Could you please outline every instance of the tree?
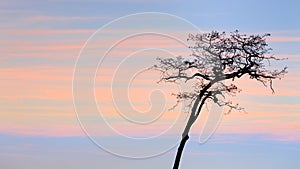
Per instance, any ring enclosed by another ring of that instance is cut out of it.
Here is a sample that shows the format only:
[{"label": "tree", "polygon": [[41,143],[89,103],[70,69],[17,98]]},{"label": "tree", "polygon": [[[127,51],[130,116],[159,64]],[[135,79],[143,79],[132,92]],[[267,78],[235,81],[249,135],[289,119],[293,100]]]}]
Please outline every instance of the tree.
[{"label": "tree", "polygon": [[281,79],[287,72],[287,66],[281,70],[271,69],[271,61],[282,60],[270,54],[271,49],[266,42],[266,38],[271,34],[257,35],[247,35],[241,34],[237,31],[233,32],[228,35],[224,32],[211,31],[211,33],[193,34],[189,35],[188,40],[194,44],[189,47],[193,53],[188,57],[184,57],[180,56],[172,58],[157,58],[158,64],[154,65],[155,69],[161,72],[161,81],[173,83],[182,82],[186,82],[192,80],[196,81],[192,91],[187,91],[176,93],[177,103],[188,100],[191,107],[188,121],[182,134],[182,138],[178,148],[174,164],[173,169],[178,169],[183,150],[186,143],[189,138],[189,133],[191,128],[197,119],[203,106],[207,102],[211,101],[221,106],[228,106],[230,111],[233,109],[241,110],[242,108],[228,100],[225,100],[225,95],[234,95],[241,90],[234,84],[236,78],[245,77],[259,81],[265,86],[270,88],[274,94],[273,79]]}]

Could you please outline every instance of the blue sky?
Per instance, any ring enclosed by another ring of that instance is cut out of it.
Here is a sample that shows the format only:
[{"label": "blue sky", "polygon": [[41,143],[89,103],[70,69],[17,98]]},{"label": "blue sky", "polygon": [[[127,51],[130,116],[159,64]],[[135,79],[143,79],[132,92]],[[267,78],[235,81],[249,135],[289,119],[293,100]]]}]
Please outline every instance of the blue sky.
[{"label": "blue sky", "polygon": [[[154,167],[169,168],[172,164],[174,151],[154,158],[138,160],[131,160],[114,156],[106,153],[95,147],[87,137],[66,137],[62,138],[50,137],[25,137],[1,135],[1,167],[10,169],[21,168],[70,168],[74,169],[89,168],[142,168],[149,169]],[[284,168],[297,169],[299,166],[298,158],[300,154],[300,150],[299,143],[293,142],[285,142],[265,140],[263,135],[215,135],[208,143],[201,145],[194,139],[190,141],[186,148],[182,163],[182,168],[222,168],[226,169],[237,168],[245,168],[266,169],[264,168],[280,169]],[[223,136],[226,141],[221,141]]]},{"label": "blue sky", "polygon": [[[14,19],[20,19],[36,15],[68,17],[80,16],[83,17],[96,17],[100,18],[99,20],[87,23],[75,22],[71,24],[61,23],[49,24],[20,25],[26,27],[42,27],[51,26],[51,28],[82,28],[86,29],[90,28],[95,29],[108,21],[126,15],[139,12],[164,12],[174,14],[187,19],[203,29],[210,29],[233,30],[238,28],[244,31],[270,31],[283,30],[290,31],[299,29],[299,24],[297,17],[299,13],[298,8],[298,1],[261,1],[257,0],[253,1],[244,1],[232,0],[225,2],[220,0],[212,1],[182,1],[178,0],[174,1],[132,1],[128,0],[106,1],[69,1],[57,0],[49,1],[34,1],[26,2],[18,1],[2,2],[2,12],[8,14],[2,20],[7,20],[12,22],[17,21],[8,19],[8,16]],[[101,18],[104,20],[101,22]]]}]

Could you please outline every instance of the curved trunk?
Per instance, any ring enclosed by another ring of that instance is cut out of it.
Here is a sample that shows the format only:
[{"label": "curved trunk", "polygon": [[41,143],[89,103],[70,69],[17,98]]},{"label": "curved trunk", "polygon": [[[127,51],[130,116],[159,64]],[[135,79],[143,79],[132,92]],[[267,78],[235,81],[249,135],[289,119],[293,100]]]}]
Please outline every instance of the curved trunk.
[{"label": "curved trunk", "polygon": [[178,148],[175,161],[173,167],[173,169],[178,169],[179,167],[180,162],[183,150],[186,142],[189,138],[189,136],[187,135],[184,137],[183,137],[180,143],[180,146]]},{"label": "curved trunk", "polygon": [[192,111],[189,118],[188,123],[187,123],[182,135],[182,138],[179,147],[178,146],[176,157],[174,162],[173,169],[178,169],[179,167],[180,162],[183,151],[184,148],[186,143],[189,138],[189,132],[192,126],[196,120],[206,100],[209,96],[208,94],[206,97],[205,96],[201,102],[199,108],[198,105],[203,95],[199,95],[201,96],[197,98],[193,106]]},{"label": "curved trunk", "polygon": [[184,147],[186,143],[189,138],[189,135],[188,135],[191,128],[196,119],[192,114],[191,114],[182,135],[182,137],[179,147],[178,147],[176,156],[175,161],[173,167],[173,169],[178,169],[179,167],[180,162]]}]

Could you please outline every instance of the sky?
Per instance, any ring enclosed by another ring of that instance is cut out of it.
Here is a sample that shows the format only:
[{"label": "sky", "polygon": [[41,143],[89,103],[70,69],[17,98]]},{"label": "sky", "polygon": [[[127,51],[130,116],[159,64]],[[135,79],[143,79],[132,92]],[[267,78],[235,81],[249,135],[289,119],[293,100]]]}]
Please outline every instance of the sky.
[{"label": "sky", "polygon": [[242,1],[235,0],[225,1],[217,0],[213,1],[201,0],[196,1],[120,0],[105,1],[101,0],[46,0],[42,1],[34,0],[24,1],[13,0],[0,2],[0,148],[0,167],[5,169],[62,168],[79,169],[92,168],[171,168],[180,136],[188,115],[178,107],[173,110],[168,110],[177,100],[170,94],[177,91],[183,86],[156,83],[159,77],[157,73],[145,70],[154,63],[157,56],[165,57],[189,54],[189,49],[185,46],[188,33],[216,30],[230,32],[237,30],[247,34],[271,34],[267,41],[276,57],[289,59],[272,64],[277,68],[288,66],[288,74],[281,80],[274,81],[275,94],[269,89],[257,82],[246,78],[238,79],[237,83],[243,91],[231,99],[245,108],[246,113],[235,111],[223,116],[213,136],[207,141],[200,140],[205,128],[208,112],[204,111],[191,131],[191,138],[186,146],[181,165],[182,169],[204,168],[213,169],[217,168],[230,169],[240,168],[249,169],[298,169],[300,165],[298,158],[300,154],[300,47],[299,2],[295,0],[279,1],[264,0]]}]

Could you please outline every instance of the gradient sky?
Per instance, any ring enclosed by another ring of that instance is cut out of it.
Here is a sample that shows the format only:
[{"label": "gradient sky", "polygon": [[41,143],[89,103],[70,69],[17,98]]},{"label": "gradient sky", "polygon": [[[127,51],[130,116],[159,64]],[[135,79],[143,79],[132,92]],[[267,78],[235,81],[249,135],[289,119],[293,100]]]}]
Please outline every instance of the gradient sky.
[{"label": "gradient sky", "polygon": [[[135,160],[117,157],[101,149],[88,138],[81,128],[77,120],[72,98],[72,78],[74,66],[80,50],[88,38],[100,27],[117,18],[139,12],[161,12],[179,16],[194,24],[202,30],[216,30],[230,32],[236,30],[251,34],[272,33],[268,42],[273,49],[272,53],[279,58],[290,58],[274,66],[279,68],[287,64],[289,73],[280,81],[274,81],[275,94],[255,81],[248,81],[245,77],[237,82],[243,91],[232,100],[238,102],[246,109],[247,113],[234,112],[224,117],[214,136],[205,144],[198,144],[199,131],[202,125],[201,119],[193,129],[191,139],[187,144],[182,163],[182,169],[204,168],[243,169],[299,169],[300,143],[300,39],[299,2],[295,0],[280,1],[262,0],[244,1],[232,0],[228,1],[214,0],[183,1],[177,0],[170,1],[148,0],[143,1],[133,0],[89,0],[85,1],[73,0],[35,0],[23,1],[13,0],[0,2],[0,98],[0,168],[6,169],[61,168],[81,169],[108,168],[171,168],[175,152],[175,148],[160,156],[148,159]],[[115,70],[115,63],[120,59],[109,56],[97,78],[104,83],[96,84],[97,99],[105,105],[101,107],[105,115],[116,129],[131,137],[143,137],[154,135],[167,128],[178,115],[178,111],[166,112],[158,125],[139,127],[123,122],[112,105],[109,82]],[[131,97],[138,110],[146,111],[149,106],[147,93],[151,91],[147,85],[154,77],[150,77],[137,82],[130,92],[139,93]],[[126,54],[139,45],[156,45],[165,49],[178,48],[167,40],[152,38],[146,39],[137,39],[122,46],[125,51],[116,49],[112,55],[121,55]],[[178,140],[182,130],[175,130],[140,151],[152,152],[154,147]],[[124,152],[129,152],[133,149],[119,144],[119,138],[112,135],[103,128],[99,139],[111,143],[111,148],[120,149]],[[107,33],[107,42],[116,40],[118,32],[131,31],[121,26],[117,31]],[[87,114],[86,118],[93,128],[94,122]],[[88,113],[89,103],[83,103]],[[167,92],[174,90],[162,85]],[[185,50],[178,49],[178,54],[183,54]],[[172,98],[168,98],[168,104],[172,104]],[[156,50],[155,55],[163,54]],[[149,53],[141,55],[146,58]],[[106,45],[99,45],[100,49]]]}]

